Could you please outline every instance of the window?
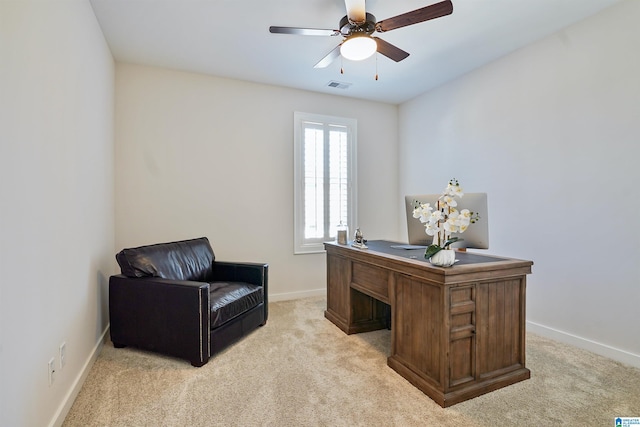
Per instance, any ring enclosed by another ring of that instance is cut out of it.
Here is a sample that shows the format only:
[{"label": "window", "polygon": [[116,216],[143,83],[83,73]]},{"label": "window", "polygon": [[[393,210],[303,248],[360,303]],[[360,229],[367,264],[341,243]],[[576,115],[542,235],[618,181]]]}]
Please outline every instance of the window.
[{"label": "window", "polygon": [[295,254],[323,252],[323,242],[335,240],[337,227],[341,223],[350,227],[355,226],[356,212],[356,120],[296,112],[294,116],[294,193],[294,250]]}]

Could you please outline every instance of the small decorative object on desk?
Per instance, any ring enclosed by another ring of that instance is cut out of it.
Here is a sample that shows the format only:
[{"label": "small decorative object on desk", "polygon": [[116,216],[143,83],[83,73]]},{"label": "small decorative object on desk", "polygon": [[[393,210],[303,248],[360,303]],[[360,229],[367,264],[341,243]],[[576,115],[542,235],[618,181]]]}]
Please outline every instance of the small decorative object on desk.
[{"label": "small decorative object on desk", "polygon": [[338,244],[345,245],[347,244],[347,238],[348,230],[346,226],[341,221],[337,228],[337,235],[336,240]]},{"label": "small decorative object on desk", "polygon": [[354,239],[352,246],[361,249],[365,249],[369,248],[365,245],[366,240],[363,237],[362,233],[358,227],[355,232]]},{"label": "small decorative object on desk", "polygon": [[424,224],[426,234],[433,237],[433,243],[425,250],[425,258],[430,260],[433,265],[447,267],[455,264],[455,251],[450,248],[451,244],[464,239],[457,237],[451,237],[451,233],[463,233],[469,225],[479,220],[478,214],[465,209],[460,210],[456,209],[457,205],[456,197],[462,198],[464,194],[457,180],[453,177],[437,201],[436,206],[432,206],[428,203],[415,202],[413,217],[418,219]]}]

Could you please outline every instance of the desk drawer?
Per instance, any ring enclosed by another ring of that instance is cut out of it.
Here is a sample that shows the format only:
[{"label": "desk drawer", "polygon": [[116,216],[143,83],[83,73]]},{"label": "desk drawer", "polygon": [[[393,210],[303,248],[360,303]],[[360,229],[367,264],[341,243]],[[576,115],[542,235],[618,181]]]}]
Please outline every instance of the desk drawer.
[{"label": "desk drawer", "polygon": [[389,271],[382,268],[367,264],[357,262],[353,262],[352,267],[352,287],[359,290],[384,302],[389,303],[389,293],[388,289],[389,279]]}]

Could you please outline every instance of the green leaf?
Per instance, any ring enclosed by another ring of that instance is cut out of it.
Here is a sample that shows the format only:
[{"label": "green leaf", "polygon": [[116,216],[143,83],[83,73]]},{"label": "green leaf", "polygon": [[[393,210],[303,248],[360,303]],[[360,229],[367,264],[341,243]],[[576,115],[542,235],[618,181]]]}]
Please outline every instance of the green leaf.
[{"label": "green leaf", "polygon": [[440,246],[433,244],[429,246],[428,246],[425,252],[425,259],[429,259],[438,252],[443,249]]},{"label": "green leaf", "polygon": [[457,237],[453,237],[449,239],[448,239],[443,246],[444,249],[448,249],[449,245],[458,241],[463,241],[464,239]]}]

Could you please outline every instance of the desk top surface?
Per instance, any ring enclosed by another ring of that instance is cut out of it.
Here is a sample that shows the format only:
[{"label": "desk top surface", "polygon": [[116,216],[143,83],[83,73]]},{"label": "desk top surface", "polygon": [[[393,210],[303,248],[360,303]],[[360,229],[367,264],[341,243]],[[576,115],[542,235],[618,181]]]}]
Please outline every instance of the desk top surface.
[{"label": "desk top surface", "polygon": [[[396,246],[400,246],[403,244],[382,240],[368,241],[366,244],[368,248],[374,251],[405,258],[414,259],[419,261],[428,262],[424,255],[426,248],[410,249],[399,248]],[[473,264],[501,261],[507,260],[505,258],[485,255],[467,252],[456,252],[456,265]]]},{"label": "desk top surface", "polygon": [[[397,246],[402,246],[402,243],[382,240],[373,240],[365,242],[368,249],[360,249],[352,247],[350,241],[348,245],[342,245],[332,242],[327,242],[324,246],[329,246],[357,251],[376,253],[381,256],[389,256],[393,258],[405,259],[409,262],[428,265],[433,268],[451,270],[452,267],[442,267],[432,266],[427,259],[424,258],[425,248],[411,249],[405,249]],[[479,267],[482,265],[511,264],[515,262],[531,266],[534,262],[490,255],[486,255],[462,251],[456,253],[456,262],[453,266],[454,271],[456,266],[466,266],[464,270],[470,267]]]}]

